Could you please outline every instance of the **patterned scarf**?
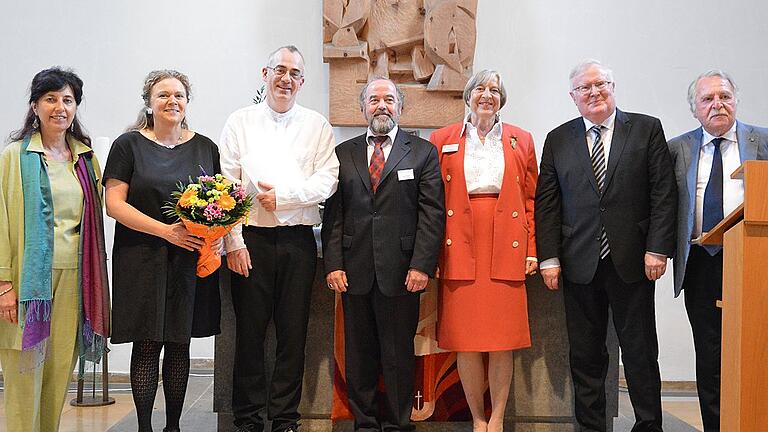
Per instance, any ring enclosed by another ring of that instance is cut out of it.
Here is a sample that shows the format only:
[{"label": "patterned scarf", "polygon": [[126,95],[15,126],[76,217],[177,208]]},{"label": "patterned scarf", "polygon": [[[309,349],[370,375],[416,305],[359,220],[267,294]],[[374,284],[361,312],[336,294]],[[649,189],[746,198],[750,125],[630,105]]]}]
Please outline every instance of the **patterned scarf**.
[{"label": "patterned scarf", "polygon": [[[19,312],[23,330],[22,351],[32,350],[40,354],[33,362],[33,368],[41,364],[46,351],[46,343],[50,333],[52,289],[53,221],[53,203],[49,180],[42,153],[27,151],[30,136],[23,141],[20,157],[22,188],[24,196],[24,254],[20,287]],[[80,292],[80,304],[78,340],[80,363],[80,376],[84,373],[84,360],[98,362],[102,357],[110,331],[109,294],[106,266],[106,255],[104,238],[102,205],[92,161],[92,151],[80,155],[74,168],[84,194],[83,214],[81,219],[78,276]]]}]

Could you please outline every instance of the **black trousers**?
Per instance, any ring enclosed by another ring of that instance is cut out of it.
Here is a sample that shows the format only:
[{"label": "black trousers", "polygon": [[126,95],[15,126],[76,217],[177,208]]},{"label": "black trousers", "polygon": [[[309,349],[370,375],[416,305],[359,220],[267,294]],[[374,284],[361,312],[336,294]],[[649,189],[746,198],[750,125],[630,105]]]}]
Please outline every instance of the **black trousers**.
[{"label": "black trousers", "polygon": [[[346,373],[350,409],[354,417],[354,431],[412,431],[416,428],[409,422],[412,408],[415,368],[414,341],[419,315],[419,294],[413,294],[391,297],[384,296],[376,283],[368,294],[360,295],[342,294],[344,314]],[[379,400],[378,385],[380,373],[383,377],[385,391]]]},{"label": "black trousers", "polygon": [[607,423],[606,414],[605,383],[609,359],[606,345],[607,327],[610,308],[620,345],[625,374],[636,421],[631,432],[662,432],[661,385],[658,358],[658,344],[655,319],[654,282],[648,280],[627,284],[617,274],[610,255],[599,263],[594,279],[588,284],[576,284],[564,279],[564,295],[567,327],[570,345],[570,363],[575,395],[575,415],[584,432],[605,432]]},{"label": "black trousers", "polygon": [[690,249],[683,285],[687,315],[692,329],[696,358],[696,377],[700,408],[705,432],[720,431],[720,399],[721,365],[722,310],[716,306],[716,301],[722,299],[723,255],[722,250],[714,256],[709,255],[703,247],[694,244]]},{"label": "black trousers", "polygon": [[[233,375],[232,407],[236,425],[252,423],[263,429],[265,410],[266,418],[273,421],[272,430],[279,431],[297,424],[300,417],[298,408],[301,396],[311,289],[313,284],[317,259],[316,245],[311,226],[295,226],[268,228],[244,227],[243,235],[253,266],[248,278],[232,273],[232,300],[236,318],[236,348]],[[266,383],[264,344],[269,321],[273,319],[276,331],[276,360],[271,382]]]}]

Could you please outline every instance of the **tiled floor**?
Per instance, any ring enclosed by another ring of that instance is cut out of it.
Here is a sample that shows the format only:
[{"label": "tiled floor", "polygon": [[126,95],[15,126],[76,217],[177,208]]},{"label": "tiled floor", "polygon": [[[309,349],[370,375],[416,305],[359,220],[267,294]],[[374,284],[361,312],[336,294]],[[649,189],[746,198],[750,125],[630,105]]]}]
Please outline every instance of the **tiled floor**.
[{"label": "tiled floor", "polygon": [[[125,385],[116,385],[109,394],[117,401],[112,405],[95,408],[79,408],[70,406],[68,402],[63,411],[60,432],[135,432],[137,428],[130,391]],[[188,387],[187,397],[181,423],[181,430],[188,432],[212,432],[216,430],[217,417],[212,411],[213,380],[211,375],[203,373],[191,376]],[[665,432],[693,432],[702,430],[697,399],[684,394],[684,396],[667,396],[663,397],[664,419]],[[629,432],[633,423],[632,409],[626,392],[620,391],[620,414],[615,423],[615,432]],[[164,425],[164,406],[161,387],[158,392],[153,420],[155,431],[161,431]],[[0,405],[0,430],[4,430],[5,414],[2,402]],[[73,398],[75,394],[69,394],[68,401]],[[0,391],[0,403],[2,395]]]}]

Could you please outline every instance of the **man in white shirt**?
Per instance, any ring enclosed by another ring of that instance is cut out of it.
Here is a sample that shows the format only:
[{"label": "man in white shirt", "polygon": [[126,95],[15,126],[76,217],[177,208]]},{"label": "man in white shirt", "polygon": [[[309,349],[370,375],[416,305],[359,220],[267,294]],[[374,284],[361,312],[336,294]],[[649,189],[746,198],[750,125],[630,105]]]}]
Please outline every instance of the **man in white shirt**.
[{"label": "man in white shirt", "polygon": [[[330,124],[321,114],[296,104],[296,97],[304,82],[304,59],[295,46],[285,46],[274,51],[262,71],[267,96],[264,102],[237,110],[227,120],[220,139],[222,173],[229,178],[241,181],[247,192],[257,197],[245,226],[236,228],[225,239],[228,267],[232,272],[232,298],[236,319],[236,349],[233,373],[233,413],[238,431],[262,432],[265,418],[272,421],[272,430],[278,432],[296,431],[298,423],[311,288],[314,280],[317,252],[312,226],[321,222],[318,205],[336,190],[339,164],[334,152],[335,142]],[[264,366],[264,344],[267,325],[274,318],[277,343],[275,369],[270,383],[266,382]]]},{"label": "man in white shirt", "polygon": [[703,233],[708,231],[743,202],[743,180],[729,177],[745,160],[768,159],[768,130],[736,121],[737,88],[731,77],[723,71],[711,70],[699,76],[689,85],[688,100],[693,115],[702,126],[667,142],[674,161],[678,188],[678,221],[676,251],[673,262],[675,298],[685,289],[685,305],[692,329],[696,354],[696,368],[697,386],[704,429],[707,432],[720,430],[720,391],[721,309],[716,306],[716,301],[722,298],[723,253],[721,246],[699,246],[698,241]]}]

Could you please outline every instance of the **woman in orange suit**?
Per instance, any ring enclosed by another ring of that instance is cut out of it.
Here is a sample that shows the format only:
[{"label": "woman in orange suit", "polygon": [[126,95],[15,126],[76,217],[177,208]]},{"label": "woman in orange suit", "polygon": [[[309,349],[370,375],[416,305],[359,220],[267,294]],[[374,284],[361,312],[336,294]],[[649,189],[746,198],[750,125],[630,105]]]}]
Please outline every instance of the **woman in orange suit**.
[{"label": "woman in orange suit", "polygon": [[[437,337],[440,348],[457,352],[457,366],[467,401],[473,417],[474,432],[501,432],[513,371],[513,350],[529,347],[531,343],[528,319],[525,277],[537,270],[534,228],[534,195],[538,174],[533,141],[530,133],[515,126],[500,122],[498,113],[507,100],[506,92],[499,73],[491,70],[484,70],[475,74],[466,85],[463,95],[470,112],[464,121],[435,131],[429,139],[437,146],[446,194],[447,221],[445,238],[439,264],[440,294]],[[485,417],[484,398],[486,376],[483,357],[488,352],[488,375],[492,407],[490,419]]]}]

